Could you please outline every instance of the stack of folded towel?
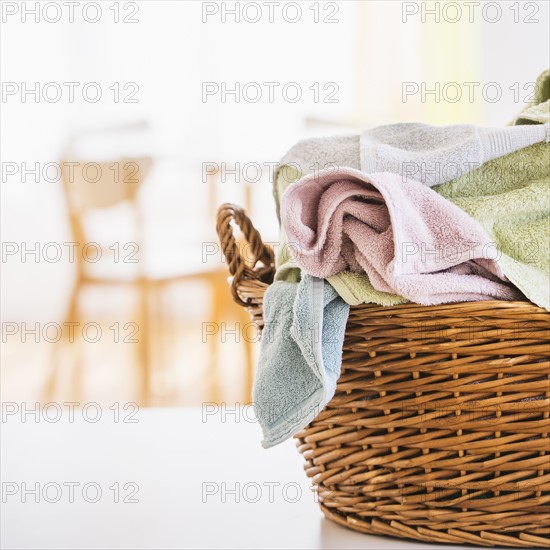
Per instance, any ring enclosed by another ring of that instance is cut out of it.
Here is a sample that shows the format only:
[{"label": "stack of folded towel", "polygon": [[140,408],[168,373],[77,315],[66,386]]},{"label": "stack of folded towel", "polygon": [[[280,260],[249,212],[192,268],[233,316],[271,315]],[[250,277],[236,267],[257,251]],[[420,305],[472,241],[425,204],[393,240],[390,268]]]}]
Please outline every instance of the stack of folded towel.
[{"label": "stack of folded towel", "polygon": [[506,300],[527,299],[550,310],[550,71],[544,72],[537,81],[536,98],[507,128],[491,129],[465,125],[438,127],[414,123],[388,125],[364,131],[361,135],[301,141],[289,151],[279,165],[274,182],[274,193],[281,221],[281,241],[277,257],[276,281],[264,296],[265,325],[253,397],[256,413],[264,433],[263,447],[270,447],[294,435],[312,420],[333,397],[340,371],[343,339],[350,305],[373,302],[387,307],[409,301],[425,305],[493,299]]}]

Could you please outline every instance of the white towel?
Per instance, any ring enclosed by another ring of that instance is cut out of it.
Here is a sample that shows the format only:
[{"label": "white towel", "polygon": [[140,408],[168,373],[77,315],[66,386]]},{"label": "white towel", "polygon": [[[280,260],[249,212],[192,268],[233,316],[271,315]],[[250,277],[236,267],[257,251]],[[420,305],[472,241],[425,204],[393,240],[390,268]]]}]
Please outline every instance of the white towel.
[{"label": "white towel", "polygon": [[413,179],[431,187],[457,178],[489,161],[542,141],[548,141],[550,136],[549,125],[530,125],[499,128],[483,128],[471,125],[435,126],[416,123],[399,123],[366,130],[360,136],[361,171],[367,174],[382,172],[389,172],[400,175],[404,178]]}]

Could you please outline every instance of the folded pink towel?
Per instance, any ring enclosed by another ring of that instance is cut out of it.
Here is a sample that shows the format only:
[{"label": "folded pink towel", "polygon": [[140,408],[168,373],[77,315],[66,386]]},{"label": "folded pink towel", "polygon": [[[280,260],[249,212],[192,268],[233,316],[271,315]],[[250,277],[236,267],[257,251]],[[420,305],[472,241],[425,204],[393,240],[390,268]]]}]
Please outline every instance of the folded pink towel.
[{"label": "folded pink towel", "polygon": [[311,174],[292,184],[283,195],[281,209],[282,222],[297,263],[305,272],[323,279],[345,270],[361,273],[367,273],[374,288],[381,291],[398,294],[413,302],[426,305],[452,302],[491,299],[521,299],[521,293],[508,283],[498,263],[499,251],[478,222],[452,203],[425,185],[397,174],[386,172],[367,175],[351,167],[337,170],[330,169]]}]

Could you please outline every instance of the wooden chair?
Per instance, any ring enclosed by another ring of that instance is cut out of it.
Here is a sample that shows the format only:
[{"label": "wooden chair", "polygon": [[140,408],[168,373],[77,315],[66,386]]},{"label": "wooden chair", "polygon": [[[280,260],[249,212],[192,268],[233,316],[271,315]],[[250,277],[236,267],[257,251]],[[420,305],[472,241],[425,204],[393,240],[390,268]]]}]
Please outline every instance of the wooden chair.
[{"label": "wooden chair", "polygon": [[[246,314],[235,306],[227,293],[227,268],[219,263],[212,267],[203,264],[190,268],[182,265],[173,271],[149,273],[143,258],[144,216],[138,200],[139,192],[154,163],[150,157],[120,159],[116,161],[96,163],[84,171],[84,163],[66,160],[61,162],[64,194],[73,241],[81,245],[90,241],[86,227],[86,218],[95,212],[116,207],[124,203],[130,207],[133,219],[136,263],[122,266],[129,272],[110,275],[94,273],[94,265],[86,261],[81,253],[75,254],[76,278],[70,294],[65,323],[81,323],[80,304],[82,293],[86,287],[95,286],[103,287],[112,286],[131,287],[136,290],[139,297],[139,307],[135,318],[139,329],[136,346],[136,356],[139,374],[139,403],[149,405],[152,394],[151,377],[153,324],[151,320],[154,313],[160,318],[161,295],[168,286],[180,282],[198,281],[207,284],[211,297],[209,319],[220,326],[232,313],[242,325],[248,322]],[[210,342],[209,372],[210,391],[213,401],[220,402],[219,367],[222,357],[219,337],[213,337]],[[81,394],[83,374],[81,346],[75,342],[72,346],[74,353],[71,377],[73,395]],[[253,371],[253,344],[246,340],[244,349],[246,374],[243,391],[245,403],[251,394]],[[54,352],[53,366],[46,390],[48,398],[54,395],[59,382],[59,347]],[[209,207],[214,218],[218,172],[213,170],[208,176]],[[248,191],[245,203],[250,201]]]}]

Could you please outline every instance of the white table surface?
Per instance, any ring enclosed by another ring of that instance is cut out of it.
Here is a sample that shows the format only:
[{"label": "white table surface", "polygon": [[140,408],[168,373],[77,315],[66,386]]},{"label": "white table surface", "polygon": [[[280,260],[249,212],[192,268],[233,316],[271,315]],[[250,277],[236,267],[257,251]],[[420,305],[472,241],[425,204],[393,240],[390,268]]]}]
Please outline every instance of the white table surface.
[{"label": "white table surface", "polygon": [[[205,409],[143,409],[134,416],[137,423],[114,422],[114,411],[104,406],[101,419],[95,423],[86,420],[77,409],[72,423],[67,412],[55,423],[27,416],[23,422],[20,414],[3,415],[1,427],[2,488],[1,549],[184,549],[197,548],[236,549],[240,548],[277,549],[421,549],[464,548],[457,546],[429,545],[356,533],[326,520],[320,511],[303,470],[303,461],[292,440],[270,450],[261,449],[259,426],[246,418],[250,416],[248,409],[222,418],[221,410],[205,416]],[[134,503],[124,503],[134,488],[138,488]],[[115,498],[115,483],[119,484],[119,503]],[[98,501],[94,502],[97,486],[102,492]],[[71,499],[69,484],[77,482]],[[22,491],[40,489],[38,496]],[[121,420],[129,413],[122,411]],[[237,487],[238,499],[232,492]],[[56,418],[53,408],[49,416]]]}]

